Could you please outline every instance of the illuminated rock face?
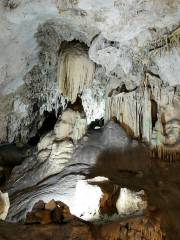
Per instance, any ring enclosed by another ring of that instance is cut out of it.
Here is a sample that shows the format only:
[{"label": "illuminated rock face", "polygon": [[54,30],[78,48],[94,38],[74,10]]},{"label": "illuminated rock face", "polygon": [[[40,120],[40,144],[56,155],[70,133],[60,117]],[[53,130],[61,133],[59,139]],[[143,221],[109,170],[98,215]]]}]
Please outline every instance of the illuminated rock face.
[{"label": "illuminated rock face", "polygon": [[147,202],[142,198],[145,198],[145,194],[143,190],[138,192],[134,192],[129,190],[125,188],[120,189],[120,193],[118,199],[116,203],[116,206],[118,210],[119,215],[125,216],[142,214],[143,212],[147,207]]},{"label": "illuminated rock face", "polygon": [[8,193],[2,193],[0,190],[0,220],[5,220],[8,213],[9,208],[10,204],[9,200]]},{"label": "illuminated rock face", "polygon": [[142,214],[145,209],[146,209],[147,205],[146,201],[143,201],[144,191],[138,192],[134,192],[124,188],[120,189],[120,187],[111,183],[107,178],[103,177],[94,177],[96,178],[85,180],[80,180],[77,182],[75,194],[74,199],[72,205],[70,209],[72,214],[85,220],[92,221],[97,221],[110,220],[126,216],[133,215],[137,215]]},{"label": "illuminated rock face", "polygon": [[[22,194],[18,195],[12,200],[8,218],[11,221],[16,221],[24,218],[25,215],[36,201],[41,200],[47,201],[51,199],[53,194],[54,200],[60,200],[67,204],[70,208],[74,205],[73,201],[75,194],[77,181],[82,180],[89,170],[87,169],[95,164],[98,156],[103,150],[108,148],[117,147],[123,151],[128,147],[133,146],[132,142],[128,137],[123,129],[117,124],[112,121],[108,123],[105,127],[97,132],[94,131],[85,138],[81,138],[78,142],[76,138],[72,138],[72,133],[68,131],[65,137],[59,139],[57,133],[63,133],[66,128],[64,128],[64,121],[60,118],[58,123],[54,126],[58,128],[57,132],[55,130],[50,132],[41,139],[38,145],[37,150],[34,154],[25,160],[21,165],[16,167],[13,171],[10,179],[6,186],[11,198],[17,191],[21,190]],[[72,108],[66,111],[72,114]],[[22,189],[32,189],[29,191],[25,191]],[[82,182],[81,183],[86,185],[86,181]],[[98,205],[98,200],[94,203]],[[81,192],[80,188],[77,190]],[[71,116],[76,116],[76,114]]]},{"label": "illuminated rock face", "polygon": [[[147,81],[137,89],[131,92],[127,92],[119,89],[112,89],[106,101],[105,118],[106,122],[114,116],[124,125],[124,127],[129,134],[135,137],[141,136],[143,140],[152,143],[156,145],[164,143],[162,129],[156,124],[160,123],[165,125],[172,120],[172,114],[178,122],[180,115],[176,113],[178,108],[179,100],[178,93],[174,93],[171,87],[165,87],[162,81],[158,78],[147,73],[145,81]],[[152,139],[152,135],[154,130],[159,131],[159,137],[161,134],[161,139],[158,139],[158,135],[155,139]],[[174,144],[179,140],[179,134],[177,130],[177,134],[174,135]],[[168,120],[165,120],[165,115],[168,115]],[[177,129],[179,125],[176,123]]]},{"label": "illuminated rock face", "polygon": [[72,214],[76,215],[78,217],[83,218],[81,219],[92,221],[96,219],[99,219],[100,215],[99,206],[99,202],[101,198],[103,195],[102,191],[100,187],[96,185],[92,185],[89,183],[94,181],[92,180],[87,181],[85,180],[81,180],[77,182],[76,186],[76,190],[73,203],[71,209]]}]

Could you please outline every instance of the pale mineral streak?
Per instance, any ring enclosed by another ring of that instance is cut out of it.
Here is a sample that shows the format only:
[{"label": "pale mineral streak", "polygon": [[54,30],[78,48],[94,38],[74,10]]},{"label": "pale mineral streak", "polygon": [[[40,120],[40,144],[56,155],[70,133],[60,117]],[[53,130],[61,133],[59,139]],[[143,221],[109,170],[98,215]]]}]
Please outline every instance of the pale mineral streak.
[{"label": "pale mineral streak", "polygon": [[8,195],[8,193],[2,193],[0,190],[0,220],[5,220],[8,213],[9,207],[10,207],[10,203]]}]

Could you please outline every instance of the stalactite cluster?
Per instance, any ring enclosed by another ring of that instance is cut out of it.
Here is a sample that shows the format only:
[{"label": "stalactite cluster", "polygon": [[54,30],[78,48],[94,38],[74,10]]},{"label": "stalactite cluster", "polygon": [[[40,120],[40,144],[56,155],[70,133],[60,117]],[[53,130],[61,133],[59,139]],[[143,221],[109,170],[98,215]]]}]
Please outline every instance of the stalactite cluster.
[{"label": "stalactite cluster", "polygon": [[171,122],[173,117],[171,115],[176,113],[179,107],[178,102],[178,96],[175,91],[173,87],[166,87],[158,77],[151,74],[147,72],[145,79],[143,83],[139,88],[135,90],[130,92],[124,91],[112,91],[106,99],[105,122],[109,120],[114,117],[118,120],[123,128],[125,128],[130,137],[139,138],[146,142],[151,144],[153,147],[158,149],[157,156],[164,159],[174,159],[178,159],[180,148],[179,150],[178,144],[176,147],[172,147],[172,143],[175,144],[179,141],[179,114],[176,114],[177,119],[173,126],[168,123]]},{"label": "stalactite cluster", "polygon": [[89,58],[87,52],[87,47],[79,43],[68,43],[70,44],[65,44],[65,46],[61,45],[61,49],[62,49],[59,57],[58,76],[59,86],[60,90],[63,94],[63,95],[67,96],[69,100],[73,103],[75,102],[78,94],[82,93],[83,90],[89,86],[93,79],[95,70],[95,65]]}]

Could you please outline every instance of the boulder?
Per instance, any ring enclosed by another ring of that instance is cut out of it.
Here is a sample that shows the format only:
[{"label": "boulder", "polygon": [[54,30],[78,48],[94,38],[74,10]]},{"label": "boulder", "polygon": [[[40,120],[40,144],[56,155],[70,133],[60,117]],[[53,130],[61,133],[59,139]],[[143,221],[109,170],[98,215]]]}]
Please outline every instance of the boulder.
[{"label": "boulder", "polygon": [[35,210],[31,211],[33,212],[28,213],[26,217],[26,221],[24,221],[28,224],[38,223],[43,224],[48,224],[52,223],[51,216],[51,211],[43,209],[37,209]]},{"label": "boulder", "polygon": [[35,203],[32,210],[41,209],[41,210],[45,208],[45,204],[44,201],[40,200],[39,201]]},{"label": "boulder", "polygon": [[71,221],[75,217],[72,215],[71,214],[68,206],[60,201],[56,201],[53,199],[47,203],[45,203],[41,200],[34,204],[34,205],[31,212],[28,212],[26,218],[25,223],[30,224],[38,223],[42,224],[59,223],[59,224]]},{"label": "boulder", "polygon": [[53,200],[49,201],[49,202],[45,204],[45,209],[48,210],[53,211],[56,207],[56,202]]}]

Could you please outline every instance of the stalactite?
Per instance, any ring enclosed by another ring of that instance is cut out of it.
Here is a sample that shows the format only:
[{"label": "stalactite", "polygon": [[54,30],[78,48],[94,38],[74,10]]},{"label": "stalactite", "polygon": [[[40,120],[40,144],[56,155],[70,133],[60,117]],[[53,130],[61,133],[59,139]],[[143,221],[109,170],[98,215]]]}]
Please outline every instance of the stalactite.
[{"label": "stalactite", "polygon": [[165,145],[160,145],[155,147],[154,147],[151,152],[151,156],[154,158],[158,158],[163,160],[166,161],[171,162],[169,163],[176,161],[180,161],[180,148],[171,149],[171,148],[163,146]]},{"label": "stalactite", "polygon": [[[175,144],[176,141],[178,141],[178,130],[176,130],[176,135],[169,130],[175,123],[177,129],[178,127],[179,116],[177,112],[176,117],[178,120],[174,123],[171,118],[172,113],[176,113],[179,107],[178,100],[173,91],[171,87],[164,86],[162,82],[158,77],[151,74],[147,73],[144,80],[143,84],[139,88],[134,91],[126,93],[121,93],[113,92],[108,96],[106,100],[105,115],[105,122],[106,122],[114,117],[120,122],[121,126],[125,129],[129,136],[141,139],[151,145],[153,149],[152,156],[172,161],[179,158],[180,149],[178,147],[172,148],[169,144]],[[170,132],[167,138],[165,135],[168,130]],[[169,120],[165,120],[164,114],[167,114],[166,118]]]},{"label": "stalactite", "polygon": [[[131,132],[134,137],[139,137],[142,132],[142,138],[148,141],[150,141],[151,137],[152,126],[151,113],[151,108],[150,93],[149,91],[146,87],[143,95],[136,91],[128,93],[120,93],[114,96],[110,97],[107,98],[106,103],[105,120],[106,122],[113,117],[116,117],[118,121],[122,124],[129,133]],[[141,117],[143,120],[143,125],[141,122]]]},{"label": "stalactite", "polygon": [[74,103],[76,99],[78,94],[82,93],[83,90],[89,86],[93,79],[95,70],[95,64],[89,59],[88,54],[88,48],[83,45],[79,43],[70,43],[63,46],[62,44],[62,49],[60,54],[58,68],[58,78],[60,91],[61,91],[63,95],[67,96],[72,103]]}]

